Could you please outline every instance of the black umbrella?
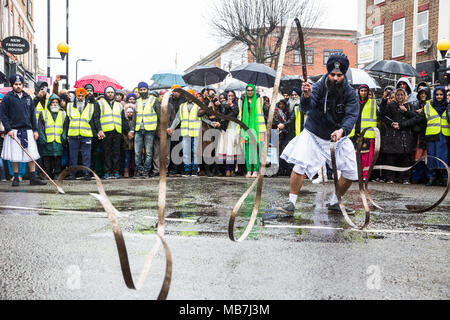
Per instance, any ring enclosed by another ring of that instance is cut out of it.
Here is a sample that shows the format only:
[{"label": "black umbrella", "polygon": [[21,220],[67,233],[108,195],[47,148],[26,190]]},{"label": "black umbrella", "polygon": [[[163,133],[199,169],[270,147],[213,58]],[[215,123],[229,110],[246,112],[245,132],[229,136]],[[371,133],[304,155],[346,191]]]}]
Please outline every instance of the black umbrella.
[{"label": "black umbrella", "polygon": [[186,83],[191,85],[204,86],[206,87],[207,85],[219,83],[223,81],[229,73],[222,69],[218,67],[212,66],[199,66],[192,71],[184,75],[183,78]]},{"label": "black umbrella", "polygon": [[234,78],[240,80],[248,84],[250,83],[256,86],[261,86],[269,88],[273,87],[274,85],[276,75],[276,71],[271,68],[259,63],[252,63],[248,64],[244,64],[237,67],[230,71],[233,77]]},{"label": "black umbrella", "polygon": [[371,63],[364,68],[365,70],[401,75],[415,77],[420,77],[420,75],[415,68],[408,64],[401,62],[393,60],[380,60]]},{"label": "black umbrella", "polygon": [[301,88],[302,86],[303,77],[299,75],[289,75],[282,77],[280,83],[280,91],[284,93],[292,93],[294,87],[295,88]]}]

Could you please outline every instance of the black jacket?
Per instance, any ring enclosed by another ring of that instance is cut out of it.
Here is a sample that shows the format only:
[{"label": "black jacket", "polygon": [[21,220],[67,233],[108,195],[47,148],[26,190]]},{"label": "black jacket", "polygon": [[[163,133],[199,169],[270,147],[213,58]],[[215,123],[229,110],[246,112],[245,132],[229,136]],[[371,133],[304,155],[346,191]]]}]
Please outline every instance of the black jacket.
[{"label": "black jacket", "polygon": [[[239,109],[237,105],[236,106],[228,107],[227,103],[226,101],[221,104],[219,109],[221,109],[217,111],[222,114],[233,118],[237,118],[239,114]],[[229,123],[229,121],[224,119],[220,119],[220,121],[219,121],[221,125],[220,129],[226,131],[228,127]]]},{"label": "black jacket", "polygon": [[36,117],[35,116],[32,98],[26,93],[22,91],[22,98],[19,98],[15,92],[11,91],[5,95],[0,108],[0,120],[4,125],[6,135],[10,130],[16,129],[33,130],[34,132],[38,132]]},{"label": "black jacket", "polygon": [[[405,111],[401,110],[399,105],[396,101],[387,105],[387,100],[383,99],[380,108],[380,114],[381,120],[384,125],[384,129],[382,132],[381,151],[390,154],[405,154],[412,153],[415,147],[416,143],[414,139],[413,128],[421,120],[413,108],[408,102],[403,105],[409,110]],[[401,129],[394,129],[392,126],[393,121],[399,123]]]}]

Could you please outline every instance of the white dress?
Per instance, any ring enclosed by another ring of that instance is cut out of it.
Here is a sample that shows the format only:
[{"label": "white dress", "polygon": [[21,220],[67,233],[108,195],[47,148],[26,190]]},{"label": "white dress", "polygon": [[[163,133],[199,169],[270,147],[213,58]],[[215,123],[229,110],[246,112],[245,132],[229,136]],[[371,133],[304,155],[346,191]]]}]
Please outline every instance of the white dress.
[{"label": "white dress", "polygon": [[237,131],[237,126],[238,126],[235,122],[229,121],[228,127],[226,131],[222,131],[219,140],[217,148],[217,157],[220,162],[224,162],[232,164],[237,160],[238,156],[241,152],[240,141],[239,142],[240,137]]},{"label": "white dress", "polygon": [[[311,179],[317,174],[326,163],[331,167],[331,159],[330,140],[325,140],[318,137],[309,131],[305,129],[286,146],[281,157],[284,160],[295,165],[294,171],[299,174],[305,174]],[[347,137],[344,137],[336,143],[336,161],[337,169],[342,172],[343,177],[353,181],[358,180],[358,176],[355,149],[351,140]]]},{"label": "white dress", "polygon": [[[22,150],[17,142],[12,139],[9,135],[5,135],[5,137],[2,151],[1,156],[2,159],[12,162],[20,162],[27,163],[32,161],[28,155]],[[28,146],[27,151],[33,158],[35,160],[39,159],[40,157],[38,150],[36,141],[34,139],[34,135],[32,130],[27,130]],[[20,140],[17,136],[17,130],[13,130],[16,140],[20,142]]]}]

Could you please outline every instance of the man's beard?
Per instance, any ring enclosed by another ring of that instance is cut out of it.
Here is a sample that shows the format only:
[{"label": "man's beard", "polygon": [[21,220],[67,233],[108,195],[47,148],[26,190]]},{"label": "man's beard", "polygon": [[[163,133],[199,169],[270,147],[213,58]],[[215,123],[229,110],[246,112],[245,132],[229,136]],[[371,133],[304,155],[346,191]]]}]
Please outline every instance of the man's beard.
[{"label": "man's beard", "polygon": [[288,101],[289,105],[293,105],[292,106],[296,105],[300,103],[300,99],[299,98],[295,99],[290,98]]},{"label": "man's beard", "polygon": [[139,95],[142,97],[140,98],[147,99],[149,95],[148,93],[143,93]]},{"label": "man's beard", "polygon": [[338,82],[340,81],[335,80],[331,80],[328,78],[327,77],[326,83],[327,89],[328,87],[328,92],[332,95],[338,95],[342,94],[343,90],[343,85],[344,81]]}]

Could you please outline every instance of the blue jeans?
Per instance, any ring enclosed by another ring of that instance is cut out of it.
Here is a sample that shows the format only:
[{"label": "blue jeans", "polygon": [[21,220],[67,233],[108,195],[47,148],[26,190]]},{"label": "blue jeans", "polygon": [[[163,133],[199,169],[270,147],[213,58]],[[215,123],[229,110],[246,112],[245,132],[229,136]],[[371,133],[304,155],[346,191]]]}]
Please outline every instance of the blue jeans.
[{"label": "blue jeans", "polygon": [[[70,167],[78,165],[78,155],[81,151],[82,161],[82,165],[86,167],[90,168],[91,162],[91,153],[92,139],[88,138],[70,137],[69,144]],[[85,172],[86,175],[89,172]]]},{"label": "blue jeans", "polygon": [[[135,148],[135,163],[137,172],[142,172],[140,173],[148,174],[151,168],[153,155],[153,146],[155,135],[155,131],[148,131],[142,130],[135,133],[135,140],[134,144]],[[142,166],[142,155],[144,146],[145,148],[145,159],[144,166]]]},{"label": "blue jeans", "polygon": [[184,166],[184,171],[187,172],[197,172],[199,163],[200,163],[199,158],[196,152],[197,147],[198,139],[197,137],[183,136],[182,139],[183,160]]},{"label": "blue jeans", "polygon": [[[20,162],[19,165],[18,175],[19,177],[23,177],[26,173],[26,169],[27,165],[28,164]],[[8,165],[9,172],[11,177],[15,176],[14,175],[11,163],[10,161],[7,161]]]},{"label": "blue jeans", "polygon": [[124,153],[124,159],[123,164],[124,168],[129,169],[130,167],[131,161],[134,156],[134,151],[130,150],[125,150]]},{"label": "blue jeans", "polygon": [[5,172],[4,163],[2,158],[0,158],[0,180],[4,180],[6,179]]}]

